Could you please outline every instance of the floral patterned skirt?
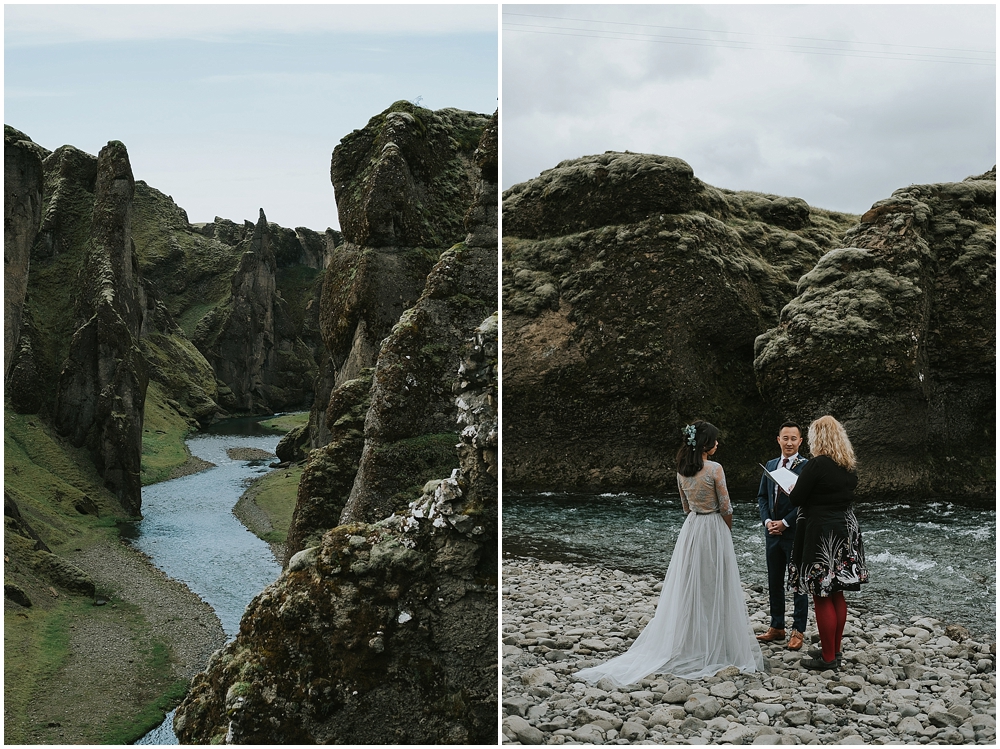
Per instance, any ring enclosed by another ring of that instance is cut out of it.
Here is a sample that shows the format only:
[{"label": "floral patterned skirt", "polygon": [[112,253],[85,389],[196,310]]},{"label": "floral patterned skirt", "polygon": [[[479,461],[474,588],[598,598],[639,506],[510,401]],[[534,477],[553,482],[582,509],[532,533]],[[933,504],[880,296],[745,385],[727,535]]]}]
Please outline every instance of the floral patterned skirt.
[{"label": "floral patterned skirt", "polygon": [[800,508],[797,520],[792,559],[788,567],[787,588],[795,593],[826,597],[838,591],[858,591],[861,585],[869,581],[860,529],[853,507],[844,509],[811,508],[806,510]]}]

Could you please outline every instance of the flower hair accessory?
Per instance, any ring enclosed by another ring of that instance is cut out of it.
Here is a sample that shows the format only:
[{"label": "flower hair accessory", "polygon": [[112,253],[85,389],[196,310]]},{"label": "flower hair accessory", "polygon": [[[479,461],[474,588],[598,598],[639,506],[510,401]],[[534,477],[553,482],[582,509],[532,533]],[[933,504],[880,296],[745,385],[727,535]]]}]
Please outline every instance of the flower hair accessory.
[{"label": "flower hair accessory", "polygon": [[686,437],[687,444],[693,448],[696,444],[696,429],[695,425],[691,424],[686,426],[682,430],[682,432]]}]

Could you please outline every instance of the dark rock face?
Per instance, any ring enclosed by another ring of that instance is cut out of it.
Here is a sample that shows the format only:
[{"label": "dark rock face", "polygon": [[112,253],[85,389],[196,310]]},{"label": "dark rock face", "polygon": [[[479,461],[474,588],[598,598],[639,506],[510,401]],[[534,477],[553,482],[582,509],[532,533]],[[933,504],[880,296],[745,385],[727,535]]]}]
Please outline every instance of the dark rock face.
[{"label": "dark rock face", "polygon": [[347,242],[335,250],[324,277],[318,323],[325,351],[310,420],[311,445],[316,448],[332,440],[326,414],[333,389],[358,377],[362,371],[374,366],[382,340],[388,335],[404,310],[412,306],[420,296],[428,273],[433,266],[437,254],[413,248],[399,250],[363,248]]},{"label": "dark rock face", "polygon": [[723,430],[720,449],[731,487],[756,486],[759,458],[773,448],[773,435],[783,415],[764,404],[756,388],[753,366],[754,338],[777,322],[780,309],[795,295],[795,282],[824,252],[841,245],[840,235],[853,223],[853,217],[812,208],[797,199],[716,189],[697,180],[685,162],[661,156],[610,153],[570,161],[504,193],[504,477],[511,487],[598,490],[633,488],[659,489],[675,486],[674,459],[683,425],[697,418],[709,419]]},{"label": "dark rock face", "polygon": [[361,372],[359,377],[341,384],[332,394],[325,415],[325,423],[330,425],[328,443],[310,453],[299,484],[296,504],[286,541],[286,566],[292,555],[316,543],[327,530],[340,524],[340,516],[350,496],[364,445],[364,423],[371,401],[372,368]]},{"label": "dark rock face", "polygon": [[195,342],[211,364],[220,383],[219,394],[221,405],[229,411],[265,413],[275,409],[301,407],[311,402],[312,391],[306,389],[318,373],[312,353],[299,338],[286,303],[277,292],[277,262],[274,251],[274,238],[262,210],[259,220],[250,238],[241,245],[244,249],[238,268],[232,278],[230,296],[225,304],[216,308],[202,319],[195,333]]},{"label": "dark rock face", "polygon": [[131,236],[131,204],[135,185],[125,145],[112,140],[98,156],[90,248],[80,277],[81,289],[76,314],[81,323],[73,335],[68,356],[60,377],[55,409],[55,426],[76,446],[88,445],[106,484],[129,513],[138,514],[141,501],[140,463],[144,399],[148,382],[146,363],[138,344],[145,302]]},{"label": "dark rock face", "polygon": [[374,371],[370,409],[365,422],[365,442],[353,488],[340,522],[373,522],[394,513],[425,481],[455,467],[454,450],[457,414],[451,391],[459,351],[465,334],[496,307],[495,284],[497,270],[495,249],[461,246],[445,252],[427,279],[425,290],[417,304],[405,312],[383,345]]},{"label": "dark rock face", "polygon": [[[474,242],[457,245],[445,252],[428,276],[420,300],[403,314],[382,346],[374,371],[370,409],[365,422],[365,442],[353,488],[340,519],[342,523],[375,521],[394,513],[425,480],[449,470],[454,464],[452,451],[458,414],[452,400],[453,370],[466,332],[497,308],[495,280],[497,276],[495,176],[497,121],[496,114],[483,132],[476,154],[481,169],[468,213],[468,238]],[[488,208],[491,195],[493,210]]]},{"label": "dark rock face", "polygon": [[479,174],[472,157],[488,118],[484,115],[452,109],[431,111],[400,101],[370,120],[365,127],[346,136],[334,150],[331,165],[331,177],[335,190],[341,227],[346,239],[360,246],[379,247],[387,246],[434,247],[460,242],[464,234],[462,220]]},{"label": "dark rock face", "polygon": [[945,494],[992,497],[995,478],[995,267],[996,195],[995,170],[962,182],[910,186],[875,204],[845,236],[846,247],[829,252],[797,284],[797,295],[782,311],[779,323],[757,339],[755,366],[762,394],[805,422],[829,412],[844,423],[858,455],[862,491],[872,496]]},{"label": "dark rock face", "polygon": [[492,743],[496,737],[496,574],[496,317],[477,328],[463,364],[464,385],[460,386],[464,424],[460,469],[447,479],[430,482],[405,512],[375,523],[342,525],[326,533],[319,544],[293,556],[285,573],[250,604],[236,639],[212,657],[206,672],[195,677],[189,694],[177,711],[173,728],[183,743],[287,743]]},{"label": "dark rock face", "polygon": [[44,179],[41,150],[27,136],[11,127],[5,125],[5,154],[4,199],[5,209],[4,236],[4,294],[5,298],[4,315],[5,346],[4,351],[5,381],[10,369],[14,353],[18,348],[21,330],[22,312],[27,288],[31,248],[40,225]]}]

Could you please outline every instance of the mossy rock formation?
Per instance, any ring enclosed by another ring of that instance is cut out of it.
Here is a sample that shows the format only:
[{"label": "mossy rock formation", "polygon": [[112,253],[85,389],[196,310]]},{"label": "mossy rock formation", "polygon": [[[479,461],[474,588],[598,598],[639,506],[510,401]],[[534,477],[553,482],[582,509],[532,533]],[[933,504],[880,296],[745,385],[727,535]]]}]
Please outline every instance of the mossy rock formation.
[{"label": "mossy rock formation", "polygon": [[375,524],[353,523],[333,528],[316,544],[293,555],[284,574],[249,604],[236,639],[214,655],[205,673],[196,676],[189,694],[176,713],[174,729],[184,743],[417,743],[489,743],[496,738],[497,502],[496,479],[496,317],[478,327],[466,349],[462,371],[478,374],[461,377],[460,399],[473,406],[462,408],[464,428],[459,451],[460,468],[447,478],[431,481],[407,509]]},{"label": "mossy rock formation", "polygon": [[5,344],[4,348],[5,378],[10,370],[13,355],[19,344],[24,300],[27,290],[31,251],[41,218],[44,179],[42,159],[46,154],[24,134],[13,128],[5,125],[5,156],[4,191],[5,202],[4,243],[5,274],[4,278],[5,296],[4,319]]},{"label": "mossy rock formation", "polygon": [[796,279],[811,269],[824,252],[841,245],[841,236],[857,217],[813,208],[798,199],[717,189],[699,181],[685,161],[661,156],[611,152],[564,162],[527,183],[513,187],[503,195],[504,393],[504,475],[508,487],[587,490],[660,489],[674,486],[674,459],[683,425],[696,418],[709,419],[723,431],[721,451],[732,488],[755,486],[760,473],[756,462],[773,448],[773,434],[783,415],[764,404],[757,390],[753,367],[753,340],[777,322],[780,309],[794,296]]},{"label": "mossy rock formation", "polygon": [[994,170],[959,182],[909,186],[895,191],[890,198],[877,202],[845,236],[847,246],[828,253],[797,284],[797,295],[782,311],[778,325],[758,337],[754,365],[763,395],[806,421],[828,412],[844,422],[858,455],[862,492],[879,497],[937,495],[993,497],[995,482],[995,278],[996,192]]},{"label": "mossy rock formation", "polygon": [[401,100],[370,120],[366,126],[344,137],[332,153],[331,172],[342,230],[346,239],[360,246],[432,247],[453,244],[464,237],[463,219],[480,172],[475,164],[473,155],[488,119],[485,115],[453,109],[431,111]]}]

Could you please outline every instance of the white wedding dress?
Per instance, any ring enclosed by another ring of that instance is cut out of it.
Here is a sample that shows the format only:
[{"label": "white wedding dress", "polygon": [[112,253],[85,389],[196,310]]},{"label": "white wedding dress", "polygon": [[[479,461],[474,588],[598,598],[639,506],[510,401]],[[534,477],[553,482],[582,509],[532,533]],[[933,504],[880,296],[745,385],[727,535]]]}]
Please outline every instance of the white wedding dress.
[{"label": "white wedding dress", "polygon": [[749,620],[731,534],[720,512],[732,513],[721,465],[706,460],[705,468],[694,477],[677,477],[684,509],[690,511],[677,538],[654,616],[627,652],[605,663],[579,671],[576,675],[592,684],[606,677],[619,686],[635,683],[648,675],[659,673],[689,679],[711,676],[731,665],[745,672],[764,671],[764,660]]}]

